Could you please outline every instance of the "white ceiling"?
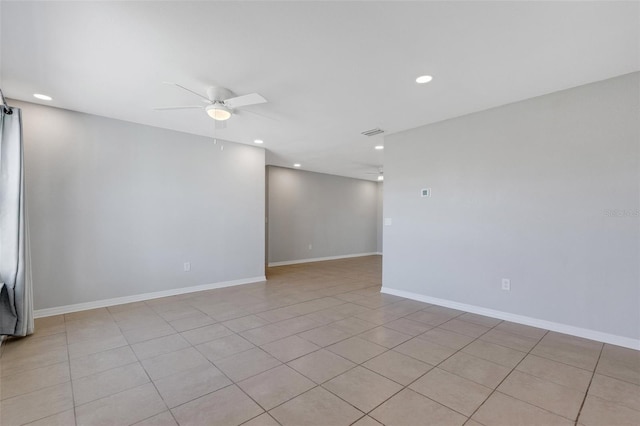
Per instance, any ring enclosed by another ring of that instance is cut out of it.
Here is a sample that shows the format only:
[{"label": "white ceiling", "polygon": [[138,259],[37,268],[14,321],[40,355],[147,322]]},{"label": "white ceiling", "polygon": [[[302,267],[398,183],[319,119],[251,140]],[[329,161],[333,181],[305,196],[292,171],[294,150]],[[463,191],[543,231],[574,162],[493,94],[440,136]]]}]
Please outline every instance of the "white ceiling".
[{"label": "white ceiling", "polygon": [[[246,108],[272,118],[251,114],[235,116],[215,134],[219,138],[251,145],[256,138],[264,139],[269,163],[289,167],[295,162],[302,163],[303,169],[374,180],[378,165],[383,164],[383,153],[372,148],[384,139],[380,136],[368,138],[359,133],[380,126],[387,134],[623,74],[640,70],[640,3],[636,2],[268,2],[189,2],[185,1],[139,2],[22,2],[1,1],[1,47],[0,84],[7,97],[44,104],[31,96],[40,92],[54,97],[53,106],[202,135],[214,136],[213,120],[199,110],[153,111],[154,106],[199,104],[196,98],[162,82],[171,80],[203,93],[209,85],[222,85],[241,95],[257,91],[268,99],[269,103]],[[434,75],[431,84],[417,85],[414,79],[421,74]]]}]

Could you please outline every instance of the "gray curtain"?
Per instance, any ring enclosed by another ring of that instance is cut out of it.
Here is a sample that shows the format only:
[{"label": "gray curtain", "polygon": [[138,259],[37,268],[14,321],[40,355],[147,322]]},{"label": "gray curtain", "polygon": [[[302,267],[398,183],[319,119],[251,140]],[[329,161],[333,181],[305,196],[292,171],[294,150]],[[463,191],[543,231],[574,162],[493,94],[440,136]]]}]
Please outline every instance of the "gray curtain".
[{"label": "gray curtain", "polygon": [[25,193],[21,109],[0,106],[0,302],[0,335],[23,336],[33,333],[34,327],[28,229],[25,199]]}]

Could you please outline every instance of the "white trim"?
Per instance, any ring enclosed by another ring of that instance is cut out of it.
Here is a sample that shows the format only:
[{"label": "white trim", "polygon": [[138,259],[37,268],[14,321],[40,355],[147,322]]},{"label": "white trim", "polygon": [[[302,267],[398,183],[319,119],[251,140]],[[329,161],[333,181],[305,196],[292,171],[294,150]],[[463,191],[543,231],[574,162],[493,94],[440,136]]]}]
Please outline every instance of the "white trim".
[{"label": "white trim", "polygon": [[490,317],[509,321],[571,335],[588,339],[625,347],[633,349],[640,350],[640,339],[635,339],[569,325],[501,311],[491,309],[428,296],[411,292],[383,287],[380,292],[432,304]]},{"label": "white trim", "polygon": [[297,264],[334,260],[350,258],[369,256],[375,255],[379,255],[382,253],[373,252],[368,253],[364,253],[345,255],[316,258],[301,259],[299,260],[286,261],[272,262],[268,263],[269,267],[279,266],[283,266]]},{"label": "white trim", "polygon": [[105,307],[166,297],[202,291],[266,281],[266,276],[255,277],[194,286],[149,293],[113,298],[56,307],[37,310],[34,311],[34,318],[38,318]]}]

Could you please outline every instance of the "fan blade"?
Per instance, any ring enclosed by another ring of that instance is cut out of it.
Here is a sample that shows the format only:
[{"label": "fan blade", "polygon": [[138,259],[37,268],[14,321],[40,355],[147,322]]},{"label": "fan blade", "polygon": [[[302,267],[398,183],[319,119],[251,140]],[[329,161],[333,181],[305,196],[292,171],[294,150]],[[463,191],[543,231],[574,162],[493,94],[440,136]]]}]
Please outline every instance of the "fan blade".
[{"label": "fan blade", "polygon": [[182,89],[195,95],[209,102],[211,102],[212,101],[205,96],[192,90],[185,87],[179,84],[171,82],[163,82],[166,84],[172,85]]},{"label": "fan blade", "polygon": [[253,93],[251,94],[245,95],[232,98],[224,100],[224,104],[228,107],[233,109],[238,108],[245,106],[264,103],[268,101],[263,97],[257,93]]},{"label": "fan blade", "polygon": [[169,107],[155,107],[152,109],[157,110],[170,110],[189,109],[202,109],[205,107],[201,106],[171,106]]}]

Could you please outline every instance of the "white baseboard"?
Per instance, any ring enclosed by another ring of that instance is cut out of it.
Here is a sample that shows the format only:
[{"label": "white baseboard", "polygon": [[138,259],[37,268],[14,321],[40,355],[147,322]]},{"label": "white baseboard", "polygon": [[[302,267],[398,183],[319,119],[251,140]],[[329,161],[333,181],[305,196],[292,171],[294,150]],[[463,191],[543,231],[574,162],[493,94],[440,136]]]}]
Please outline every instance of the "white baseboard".
[{"label": "white baseboard", "polygon": [[324,257],[316,258],[312,258],[296,260],[288,261],[273,262],[267,263],[269,267],[290,265],[306,263],[317,262],[350,258],[369,256],[375,255],[379,255],[382,253],[374,252],[364,253],[345,255]]},{"label": "white baseboard", "polygon": [[620,346],[637,350],[640,350],[640,339],[635,339],[597,331],[530,317],[491,309],[428,296],[406,291],[382,287],[381,292],[405,298],[477,314],[553,331],[588,339]]},{"label": "white baseboard", "polygon": [[248,278],[188,287],[155,292],[94,301],[43,309],[34,311],[34,318],[38,318],[69,313],[135,302],[148,300],[196,292],[240,285],[266,281],[266,276]]}]

